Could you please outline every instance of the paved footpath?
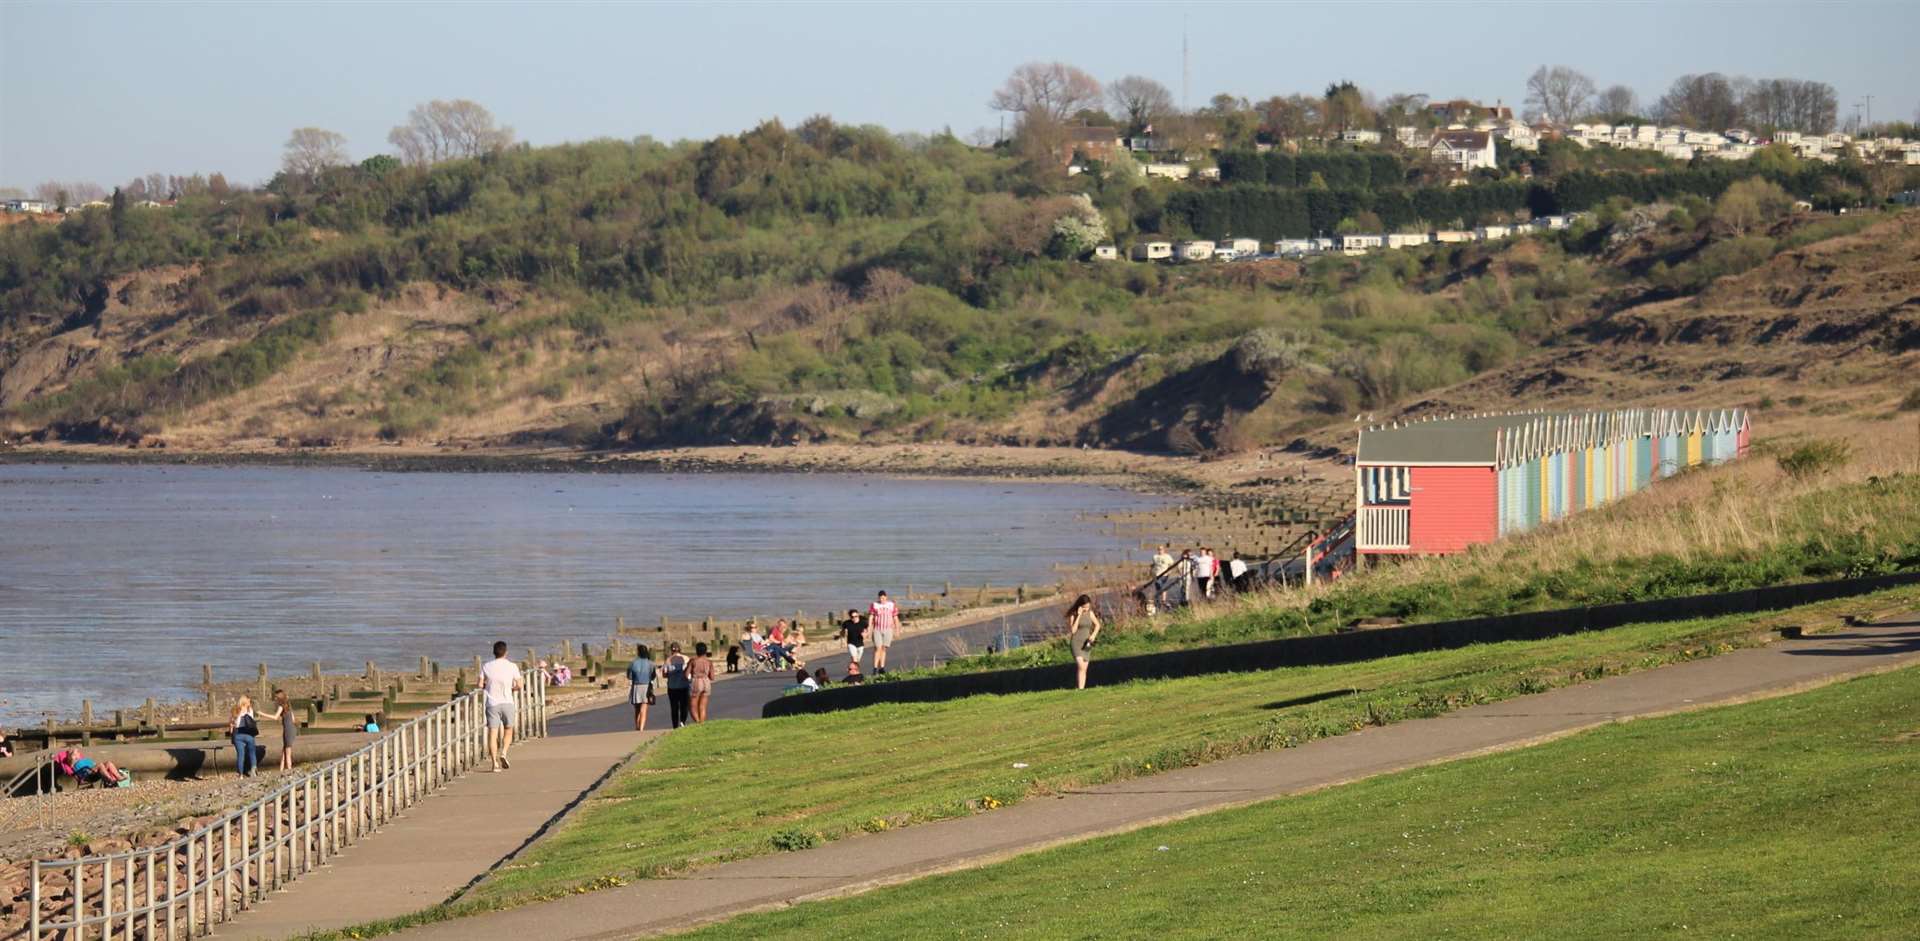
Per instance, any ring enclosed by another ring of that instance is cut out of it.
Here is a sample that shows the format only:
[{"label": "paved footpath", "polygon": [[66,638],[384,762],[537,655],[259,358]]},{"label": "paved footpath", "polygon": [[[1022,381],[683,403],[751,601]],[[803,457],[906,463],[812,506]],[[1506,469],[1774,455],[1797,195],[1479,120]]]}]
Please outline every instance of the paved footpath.
[{"label": "paved footpath", "polygon": [[275,939],[407,914],[440,903],[488,871],[497,862],[514,853],[653,733],[627,731],[516,742],[510,753],[513,769],[499,773],[476,772],[461,776],[341,854],[216,930],[219,939]]},{"label": "paved footpath", "polygon": [[405,931],[399,937],[427,941],[470,941],[474,938],[625,939],[811,899],[840,896],[945,871],[977,866],[1051,846],[1448,760],[1527,746],[1612,722],[1793,693],[1847,677],[1920,663],[1920,620],[1905,619],[1632,674],[1313,742],[1298,748],[1263,753],[1024,803],[992,812],[838,841],[810,851],[777,854],[706,868],[679,878],[657,879]]}]

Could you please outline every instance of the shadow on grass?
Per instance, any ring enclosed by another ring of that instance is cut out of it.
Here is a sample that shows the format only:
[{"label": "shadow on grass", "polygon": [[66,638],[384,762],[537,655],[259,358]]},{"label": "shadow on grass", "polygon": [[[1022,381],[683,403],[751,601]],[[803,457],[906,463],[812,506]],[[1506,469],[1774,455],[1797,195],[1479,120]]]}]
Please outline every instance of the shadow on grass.
[{"label": "shadow on grass", "polygon": [[1313,693],[1263,704],[1257,708],[1267,710],[1279,710],[1306,705],[1355,694],[1366,691],[1357,689],[1340,689]]}]

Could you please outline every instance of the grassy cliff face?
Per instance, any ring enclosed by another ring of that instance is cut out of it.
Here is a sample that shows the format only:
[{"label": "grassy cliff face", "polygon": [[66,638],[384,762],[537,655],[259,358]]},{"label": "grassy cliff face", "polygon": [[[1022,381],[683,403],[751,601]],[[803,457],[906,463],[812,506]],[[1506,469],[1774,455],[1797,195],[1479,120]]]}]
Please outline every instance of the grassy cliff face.
[{"label": "grassy cliff face", "polygon": [[[266,192],[187,198],[171,209],[90,210],[58,226],[15,226],[0,235],[0,424],[17,434],[122,442],[157,436],[177,444],[544,443],[596,446],[877,439],[1086,444],[1203,453],[1289,440],[1361,411],[1385,411],[1579,342],[1640,343],[1629,330],[1591,336],[1571,331],[1660,299],[1711,297],[1740,272],[1856,234],[1779,222],[1764,232],[1718,233],[1698,206],[1620,249],[1609,240],[1621,213],[1556,237],[1345,258],[1178,268],[1071,260],[1089,226],[1120,238],[1197,226],[1192,187],[1090,174],[1067,181],[945,137],[915,142],[815,119],[791,131],[775,124],[697,145],[608,142],[514,151],[426,168],[336,168],[314,179],[279,179]],[[1311,191],[1316,213],[1388,198],[1460,216],[1429,222],[1456,225],[1508,211],[1492,189],[1430,197],[1370,178],[1351,190]],[[1728,185],[1730,174],[1673,170],[1639,189],[1693,193]],[[1525,191],[1528,204],[1605,195],[1589,175]],[[1532,389],[1515,385],[1502,404],[1532,404]]]}]

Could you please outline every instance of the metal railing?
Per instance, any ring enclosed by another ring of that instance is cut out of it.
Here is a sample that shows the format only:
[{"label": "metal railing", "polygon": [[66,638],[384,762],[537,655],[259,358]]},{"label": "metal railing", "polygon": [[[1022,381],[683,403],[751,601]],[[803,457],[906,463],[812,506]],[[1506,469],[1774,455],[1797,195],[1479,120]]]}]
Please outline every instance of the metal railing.
[{"label": "metal railing", "polygon": [[[153,941],[206,935],[277,888],[307,872],[462,773],[488,759],[484,694],[475,690],[396,727],[359,750],[289,780],[247,806],[164,845],[78,859],[35,860],[32,871],[28,941],[136,938]],[[545,736],[548,716],[545,686],[538,670],[526,670],[516,698],[515,738]],[[50,917],[42,913],[44,902],[60,901]]]},{"label": "metal railing", "polygon": [[32,794],[50,796],[56,791],[58,771],[54,767],[50,757],[56,752],[50,747],[34,753],[32,757],[33,764],[17,773],[0,791],[0,798],[12,798],[20,795],[29,784],[33,784]]}]

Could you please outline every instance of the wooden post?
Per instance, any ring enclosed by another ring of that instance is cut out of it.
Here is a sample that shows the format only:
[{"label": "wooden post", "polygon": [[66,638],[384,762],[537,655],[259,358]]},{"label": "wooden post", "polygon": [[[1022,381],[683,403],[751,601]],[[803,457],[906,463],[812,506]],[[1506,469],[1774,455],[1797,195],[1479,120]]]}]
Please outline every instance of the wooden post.
[{"label": "wooden post", "polygon": [[371,659],[366,662],[365,677],[369,680],[375,680],[377,675],[375,665]]},{"label": "wooden post", "polygon": [[428,658],[424,655],[419,657],[419,668],[418,675],[424,678],[430,675]]},{"label": "wooden post", "polygon": [[624,618],[623,616],[616,616],[616,633],[622,633],[625,631]]},{"label": "wooden post", "polygon": [[150,727],[156,725],[156,704],[154,698],[150,697],[146,699],[143,710],[143,724]]},{"label": "wooden post", "polygon": [[430,664],[431,670],[431,677],[432,681],[438,683],[440,676],[440,665],[437,661]]},{"label": "wooden post", "polygon": [[83,699],[82,706],[82,745],[92,745],[91,732],[94,723],[92,703],[90,699]]},{"label": "wooden post", "polygon": [[316,686],[322,683],[323,677],[321,663],[316,661],[311,664],[311,676]]},{"label": "wooden post", "polygon": [[264,701],[268,697],[270,684],[267,665],[261,662],[258,666],[257,681],[257,699]]}]

